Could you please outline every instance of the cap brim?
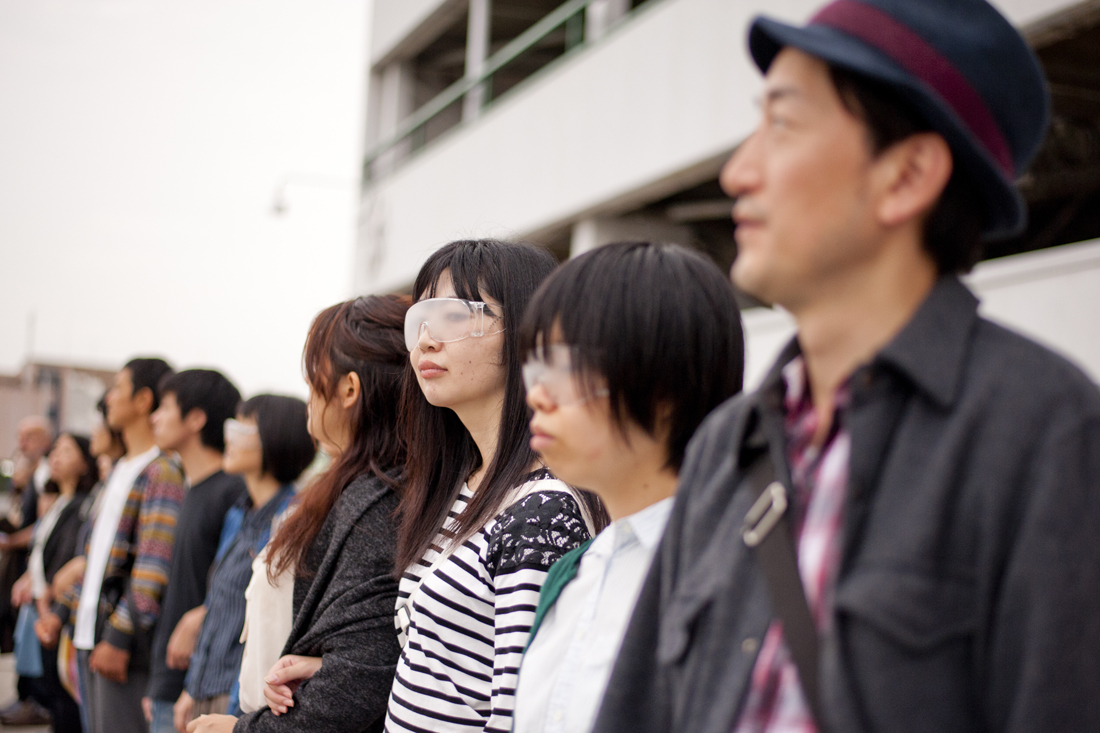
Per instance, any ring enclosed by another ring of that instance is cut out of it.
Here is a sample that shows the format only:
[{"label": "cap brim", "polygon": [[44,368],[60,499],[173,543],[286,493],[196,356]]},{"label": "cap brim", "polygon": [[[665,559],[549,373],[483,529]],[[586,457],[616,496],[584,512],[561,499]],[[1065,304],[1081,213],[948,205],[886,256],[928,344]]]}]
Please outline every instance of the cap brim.
[{"label": "cap brim", "polygon": [[987,208],[983,238],[990,241],[1020,234],[1027,222],[1027,208],[1014,183],[1006,178],[991,156],[938,94],[891,59],[858,39],[831,28],[820,25],[796,27],[765,17],[758,17],[751,23],[748,40],[749,51],[760,70],[766,73],[777,55],[784,47],[793,47],[833,64],[886,83],[894,87],[902,98],[924,115],[933,129],[943,135],[959,163],[969,172],[980,189]]}]

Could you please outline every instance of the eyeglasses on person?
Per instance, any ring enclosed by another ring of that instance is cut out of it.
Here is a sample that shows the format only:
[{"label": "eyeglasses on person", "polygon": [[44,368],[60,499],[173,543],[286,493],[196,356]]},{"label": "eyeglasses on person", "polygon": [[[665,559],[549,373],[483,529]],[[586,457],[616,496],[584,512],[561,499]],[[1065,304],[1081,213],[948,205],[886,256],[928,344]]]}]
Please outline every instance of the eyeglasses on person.
[{"label": "eyeglasses on person", "polygon": [[436,342],[449,343],[472,337],[480,337],[486,335],[486,331],[499,316],[493,313],[493,307],[481,301],[472,301],[455,298],[429,298],[413,304],[406,313],[404,332],[406,346],[410,352],[414,350],[419,342],[421,335],[426,330],[429,337]]}]

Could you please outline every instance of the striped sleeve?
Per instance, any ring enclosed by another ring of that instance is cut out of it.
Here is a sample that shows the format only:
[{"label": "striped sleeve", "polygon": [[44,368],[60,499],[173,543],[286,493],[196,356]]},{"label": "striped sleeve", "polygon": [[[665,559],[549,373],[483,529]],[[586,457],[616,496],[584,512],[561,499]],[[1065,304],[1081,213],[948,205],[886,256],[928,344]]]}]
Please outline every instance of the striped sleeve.
[{"label": "striped sleeve", "polygon": [[495,590],[494,647],[490,716],[484,728],[486,732],[507,733],[511,730],[519,668],[538,604],[539,594],[549,568],[555,561],[589,537],[579,505],[570,493],[552,490],[531,493],[506,510],[491,530],[486,564],[492,576]]},{"label": "striped sleeve", "polygon": [[[184,482],[179,466],[161,456],[150,464],[135,482],[127,510],[136,493],[140,496],[140,506],[137,511],[135,560],[130,574],[130,585],[139,623],[143,629],[151,629],[159,613],[159,607],[169,576],[176,524],[184,496]],[[104,632],[104,640],[121,649],[129,649],[134,632],[133,615],[127,598],[123,597],[115,609]]]}]

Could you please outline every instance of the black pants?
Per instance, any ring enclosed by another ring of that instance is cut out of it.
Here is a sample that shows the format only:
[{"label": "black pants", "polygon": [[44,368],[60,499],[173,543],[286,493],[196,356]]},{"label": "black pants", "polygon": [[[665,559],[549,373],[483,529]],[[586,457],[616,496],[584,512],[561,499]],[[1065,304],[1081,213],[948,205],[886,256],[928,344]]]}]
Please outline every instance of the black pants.
[{"label": "black pants", "polygon": [[32,698],[48,709],[51,715],[53,733],[81,733],[82,729],[79,706],[60,682],[57,660],[57,647],[53,649],[42,649],[43,677],[34,679],[35,684],[27,691]]}]

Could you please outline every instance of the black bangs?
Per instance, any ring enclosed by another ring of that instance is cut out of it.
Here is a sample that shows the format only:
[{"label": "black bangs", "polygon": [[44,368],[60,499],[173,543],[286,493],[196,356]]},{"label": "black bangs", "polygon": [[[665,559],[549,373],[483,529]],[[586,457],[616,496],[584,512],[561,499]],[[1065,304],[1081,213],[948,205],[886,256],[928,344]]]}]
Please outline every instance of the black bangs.
[{"label": "black bangs", "polygon": [[253,417],[257,421],[262,453],[262,471],[271,474],[281,485],[296,481],[314,459],[316,451],[314,442],[308,431],[308,415],[306,402],[294,397],[268,394],[262,394],[253,397],[241,404],[237,414],[241,417]]},{"label": "black bangs", "polygon": [[544,283],[530,303],[518,335],[521,354],[538,352],[557,338],[574,348],[574,366],[590,389],[593,377],[605,380],[615,421],[621,427],[631,420],[653,435],[660,415],[669,414],[670,465],[678,470],[689,439],[708,412],[741,389],[744,364],[744,344],[740,317],[731,284],[714,264],[701,255],[677,245],[629,242],[606,245],[567,262]]},{"label": "black bangs", "polygon": [[[496,453],[475,496],[457,519],[456,542],[462,542],[496,515],[515,487],[522,484],[538,457],[529,445],[528,412],[521,374],[522,354],[519,345],[519,323],[527,305],[537,288],[557,266],[555,258],[544,248],[496,240],[465,240],[450,243],[431,255],[419,273],[414,288],[417,300],[435,296],[439,277],[448,270],[457,296],[469,300],[493,299],[501,303],[503,327],[501,363],[507,376]],[[472,438],[452,410],[431,406],[422,395],[410,363],[406,363],[403,393],[402,428],[408,447],[407,483],[401,499],[397,567],[399,573],[421,557],[441,529],[464,481],[481,466],[481,457]],[[594,503],[586,506],[593,517],[600,516]]]}]

